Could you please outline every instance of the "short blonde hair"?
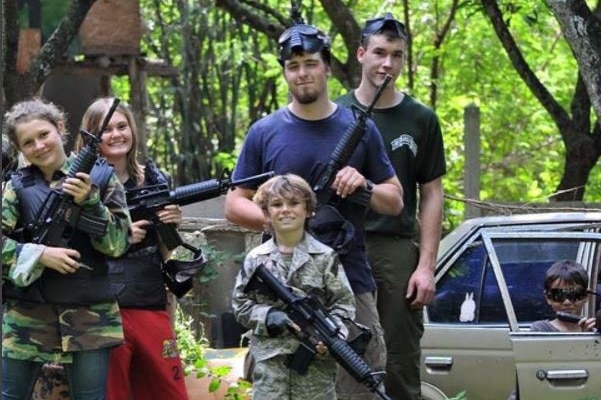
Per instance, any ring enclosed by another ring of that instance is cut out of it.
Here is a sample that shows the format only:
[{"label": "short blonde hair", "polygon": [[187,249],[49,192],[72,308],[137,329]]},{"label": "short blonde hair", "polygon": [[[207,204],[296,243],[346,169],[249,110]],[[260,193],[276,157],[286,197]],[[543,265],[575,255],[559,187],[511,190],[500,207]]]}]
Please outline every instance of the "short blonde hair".
[{"label": "short blonde hair", "polygon": [[288,173],[290,174],[279,175],[271,178],[260,186],[254,196],[253,201],[265,211],[268,209],[270,201],[273,197],[280,197],[286,199],[298,199],[305,202],[307,214],[312,215],[316,206],[316,196],[305,179],[297,175]]}]

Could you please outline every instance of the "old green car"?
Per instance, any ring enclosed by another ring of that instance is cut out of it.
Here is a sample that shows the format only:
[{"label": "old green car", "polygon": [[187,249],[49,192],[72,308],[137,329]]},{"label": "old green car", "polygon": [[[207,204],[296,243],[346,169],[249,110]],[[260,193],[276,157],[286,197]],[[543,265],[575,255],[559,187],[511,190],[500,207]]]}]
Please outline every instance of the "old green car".
[{"label": "old green car", "polygon": [[[487,217],[468,220],[444,238],[441,243],[436,273],[436,297],[425,313],[425,333],[422,340],[422,367],[421,371],[423,398],[427,400],[440,400],[458,396],[470,400],[505,400],[517,388],[521,400],[542,400],[601,399],[601,337],[598,332],[582,333],[554,333],[532,332],[528,328],[533,321],[551,317],[551,310],[543,296],[543,281],[546,269],[555,261],[566,259],[578,261],[589,271],[591,291],[597,291],[601,269],[601,213],[597,212],[553,213]],[[594,316],[599,308],[599,298],[591,293],[583,315]]]}]

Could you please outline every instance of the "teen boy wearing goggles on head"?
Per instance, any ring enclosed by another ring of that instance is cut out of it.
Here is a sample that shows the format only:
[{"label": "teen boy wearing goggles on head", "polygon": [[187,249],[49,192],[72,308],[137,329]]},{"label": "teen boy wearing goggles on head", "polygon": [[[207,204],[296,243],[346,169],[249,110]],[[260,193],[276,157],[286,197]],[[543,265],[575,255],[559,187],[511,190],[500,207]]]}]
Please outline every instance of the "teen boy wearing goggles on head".
[{"label": "teen boy wearing goggles on head", "polygon": [[[372,117],[382,135],[387,152],[403,187],[405,208],[399,216],[387,216],[370,212],[367,217],[366,230],[367,253],[378,287],[378,310],[385,334],[388,357],[386,380],[387,394],[396,399],[411,400],[421,399],[420,382],[420,341],[423,334],[423,306],[432,302],[435,292],[434,271],[441,231],[443,196],[442,177],[446,172],[443,141],[439,121],[434,111],[407,94],[396,89],[394,83],[401,73],[405,63],[408,37],[404,25],[388,13],[384,17],[368,20],[363,29],[356,57],[362,65],[362,77],[359,87],[337,100],[341,105],[366,107],[386,75],[394,77],[382,94],[372,113]],[[419,208],[419,224],[416,216]]]},{"label": "teen boy wearing goggles on head", "polygon": [[[316,178],[314,171],[327,164],[334,149],[355,119],[351,110],[338,106],[329,99],[327,80],[330,73],[330,42],[326,35],[311,25],[299,24],[285,31],[280,38],[278,55],[291,96],[290,104],[255,122],[248,132],[234,171],[232,179],[240,179],[259,173],[273,170],[277,175],[291,173],[298,174],[313,185]],[[365,253],[363,231],[365,208],[344,199],[360,188],[366,188],[369,180],[375,183],[369,203],[370,208],[379,213],[395,215],[402,210],[402,190],[386,154],[381,137],[374,125],[370,120],[363,138],[347,165],[337,172],[332,188],[336,193],[337,209],[355,228],[349,253],[339,256],[354,293],[356,305],[356,321],[372,329],[373,337],[363,358],[375,371],[385,367],[385,343],[376,308],[375,295],[376,286]],[[256,188],[247,186],[228,192],[224,211],[228,220],[250,229],[263,230],[269,226],[264,213],[251,199]],[[375,395],[339,367],[337,391],[337,399],[376,399]],[[268,356],[254,353],[257,362]],[[338,391],[339,386],[344,392]]]}]

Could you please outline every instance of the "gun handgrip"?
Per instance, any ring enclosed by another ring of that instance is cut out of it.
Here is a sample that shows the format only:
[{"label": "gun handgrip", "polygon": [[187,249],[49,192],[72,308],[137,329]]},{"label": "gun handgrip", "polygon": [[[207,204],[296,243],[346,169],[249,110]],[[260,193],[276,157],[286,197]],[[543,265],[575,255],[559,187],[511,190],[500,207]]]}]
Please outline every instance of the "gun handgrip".
[{"label": "gun handgrip", "polygon": [[289,355],[287,359],[285,364],[288,368],[293,370],[302,375],[306,374],[308,368],[316,353],[316,352],[310,345],[305,343],[302,340],[294,354]]},{"label": "gun handgrip", "polygon": [[173,250],[184,243],[181,237],[178,232],[175,224],[166,224],[158,222],[157,225],[157,230],[159,234],[162,243],[169,251]]}]

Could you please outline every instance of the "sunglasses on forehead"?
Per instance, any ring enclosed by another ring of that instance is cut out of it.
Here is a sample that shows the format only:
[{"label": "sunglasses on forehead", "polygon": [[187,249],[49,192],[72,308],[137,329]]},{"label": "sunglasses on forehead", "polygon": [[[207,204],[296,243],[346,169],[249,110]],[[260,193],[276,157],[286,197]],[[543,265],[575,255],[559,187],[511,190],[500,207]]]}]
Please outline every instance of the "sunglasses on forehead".
[{"label": "sunglasses on forehead", "polygon": [[385,17],[381,17],[367,20],[365,26],[362,31],[362,39],[370,35],[377,34],[385,28],[396,30],[397,34],[402,38],[406,38],[406,32],[405,25],[399,21],[394,18],[391,13],[386,13]]},{"label": "sunglasses on forehead", "polygon": [[573,302],[581,301],[586,298],[588,294],[588,289],[581,287],[575,288],[553,288],[545,290],[545,294],[548,299],[555,302],[563,302],[567,299]]}]

